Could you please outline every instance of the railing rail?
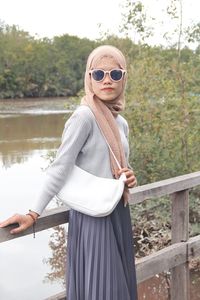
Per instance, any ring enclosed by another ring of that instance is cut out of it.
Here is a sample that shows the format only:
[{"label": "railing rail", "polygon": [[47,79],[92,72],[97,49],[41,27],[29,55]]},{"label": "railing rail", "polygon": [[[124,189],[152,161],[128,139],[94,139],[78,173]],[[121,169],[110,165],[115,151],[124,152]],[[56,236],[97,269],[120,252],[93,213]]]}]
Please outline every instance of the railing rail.
[{"label": "railing rail", "polygon": [[[143,258],[137,260],[136,264],[137,280],[139,283],[161,272],[171,270],[171,300],[189,300],[189,269],[188,262],[193,258],[200,256],[200,235],[190,238],[189,237],[189,189],[194,187],[200,185],[200,171],[192,173],[133,188],[131,191],[131,196],[130,203],[131,205],[143,202],[143,201],[167,195],[170,195],[172,206],[172,245],[165,248]],[[62,224],[67,223],[69,218],[68,211],[65,206],[48,211],[46,211],[38,220],[35,228],[36,232],[44,230]],[[24,232],[17,235],[12,235],[8,232],[15,226],[12,225],[5,228],[0,229],[0,243],[16,238],[27,235],[32,233],[32,229],[30,228]],[[54,297],[48,299],[64,299],[62,298]]]}]

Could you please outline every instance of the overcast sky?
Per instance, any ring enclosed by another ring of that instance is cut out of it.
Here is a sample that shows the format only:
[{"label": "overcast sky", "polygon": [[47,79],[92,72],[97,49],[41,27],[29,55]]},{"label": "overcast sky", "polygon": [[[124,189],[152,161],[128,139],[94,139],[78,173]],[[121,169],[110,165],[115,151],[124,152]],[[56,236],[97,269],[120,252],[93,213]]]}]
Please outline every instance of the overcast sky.
[{"label": "overcast sky", "polygon": [[[126,0],[55,0],[0,0],[0,19],[9,25],[19,25],[20,29],[27,31],[32,35],[36,34],[40,37],[47,37],[51,38],[56,35],[61,35],[67,33],[71,35],[76,35],[80,37],[87,37],[91,39],[95,39],[100,37],[100,31],[97,24],[101,23],[103,31],[108,30],[112,33],[118,33],[118,29],[121,22],[121,14],[123,10],[122,6],[126,3]],[[167,4],[171,0],[142,0],[146,5],[148,13],[157,19],[153,23],[164,21],[164,25],[166,29],[170,25],[165,18],[161,10],[165,10]],[[184,24],[192,21],[196,22],[200,20],[199,14],[200,10],[200,0],[183,0],[183,9]]]},{"label": "overcast sky", "polygon": [[55,0],[0,0],[0,19],[6,22],[5,23],[10,25],[15,24],[20,26],[20,28],[26,30],[32,34],[36,33],[40,36],[47,36],[51,38],[56,35],[61,35],[65,33],[76,35],[80,37],[87,37],[93,39],[97,38],[99,32],[98,23],[103,23],[106,28],[116,28],[120,22],[121,13],[118,5],[124,1],[122,0]]}]

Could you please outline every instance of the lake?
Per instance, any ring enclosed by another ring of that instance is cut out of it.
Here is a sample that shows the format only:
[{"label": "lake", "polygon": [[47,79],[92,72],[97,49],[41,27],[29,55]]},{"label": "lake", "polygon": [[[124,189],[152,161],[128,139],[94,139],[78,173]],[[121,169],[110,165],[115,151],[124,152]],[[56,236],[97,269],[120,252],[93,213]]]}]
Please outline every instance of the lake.
[{"label": "lake", "polygon": [[[65,108],[66,99],[54,100],[45,99],[41,101],[28,101],[24,100],[16,101],[0,101],[0,190],[1,208],[0,219],[1,221],[15,213],[26,213],[31,207],[35,199],[35,192],[44,175],[44,169],[48,166],[49,162],[46,157],[50,151],[55,151],[59,145],[61,136],[68,112]],[[63,288],[60,283],[44,283],[45,276],[50,270],[50,266],[44,263],[44,259],[52,255],[48,244],[53,230],[47,230],[36,234],[35,240],[32,235],[1,244],[0,249],[0,299],[3,300],[35,300],[44,299],[56,293],[60,292]],[[56,205],[52,203],[49,207],[53,207]]]},{"label": "lake", "polygon": [[[66,109],[66,99],[46,99],[34,100],[27,99],[23,100],[8,100],[0,101],[0,193],[1,205],[0,222],[15,213],[26,213],[31,207],[35,200],[35,192],[37,188],[44,176],[44,170],[49,165],[48,154],[54,153],[59,146],[64,125],[70,112]],[[52,283],[44,281],[46,276],[51,270],[50,266],[43,262],[51,256],[51,250],[49,244],[53,230],[51,229],[36,234],[35,240],[32,235],[0,244],[0,300],[42,300],[63,290],[62,284],[58,281]],[[139,300],[169,300],[167,278],[161,275],[153,278],[139,285]],[[192,273],[191,286],[191,300],[197,300],[200,294],[199,282],[200,274],[198,270]],[[49,208],[55,207],[56,203],[50,203]]]}]

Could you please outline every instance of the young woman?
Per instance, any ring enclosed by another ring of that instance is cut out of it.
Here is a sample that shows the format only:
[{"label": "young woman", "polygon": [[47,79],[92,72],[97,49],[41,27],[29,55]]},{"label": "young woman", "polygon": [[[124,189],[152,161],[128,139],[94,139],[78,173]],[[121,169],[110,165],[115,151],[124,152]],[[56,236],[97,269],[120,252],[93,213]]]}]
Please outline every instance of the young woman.
[{"label": "young woman", "polygon": [[[128,166],[129,147],[128,142],[128,126],[126,120],[119,114],[124,108],[125,103],[124,94],[127,74],[126,69],[126,62],[122,53],[116,47],[104,45],[94,49],[88,58],[85,75],[85,95],[81,101],[81,104],[75,111],[66,123],[62,138],[62,142],[54,161],[47,171],[46,181],[38,197],[37,206],[32,208],[28,215],[15,215],[1,224],[2,227],[12,223],[19,223],[19,227],[12,230],[13,235],[31,226],[50,201],[59,191],[63,185],[67,174],[69,174],[74,164],[91,173],[100,177],[118,178],[123,171],[127,177],[122,198],[112,213],[105,217],[92,217],[70,209],[67,248],[67,300],[137,300],[137,294],[132,229],[128,201],[129,193],[128,189],[136,186],[136,179],[133,172]],[[101,132],[102,131],[123,169],[119,170]]]}]

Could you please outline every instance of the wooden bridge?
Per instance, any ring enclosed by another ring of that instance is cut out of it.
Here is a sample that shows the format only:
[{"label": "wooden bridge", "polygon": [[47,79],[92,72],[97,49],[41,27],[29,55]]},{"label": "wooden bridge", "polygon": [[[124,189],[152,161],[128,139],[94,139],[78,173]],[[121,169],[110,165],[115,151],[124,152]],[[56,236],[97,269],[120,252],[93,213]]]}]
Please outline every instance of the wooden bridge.
[{"label": "wooden bridge", "polygon": [[[171,300],[189,300],[189,285],[190,281],[189,276],[189,261],[194,258],[200,256],[200,235],[190,238],[189,237],[189,190],[194,187],[200,185],[200,172],[196,172],[194,173],[188,174],[149,184],[137,187],[131,190],[131,197],[130,204],[135,205],[144,201],[163,196],[170,195],[172,211],[171,218],[171,237],[172,241],[171,245],[143,258],[137,260],[136,264],[137,280],[140,283],[156,275],[165,271],[170,271],[171,275],[170,292]],[[38,220],[36,226],[36,232],[44,230],[68,222],[68,211],[64,208],[59,208],[45,212]],[[14,227],[13,225],[6,228],[0,229],[0,243],[16,238],[30,234],[32,234],[32,228],[30,228],[24,232],[15,236],[12,235],[8,232]],[[65,293],[63,292],[47,299],[49,300],[65,300]]]}]

